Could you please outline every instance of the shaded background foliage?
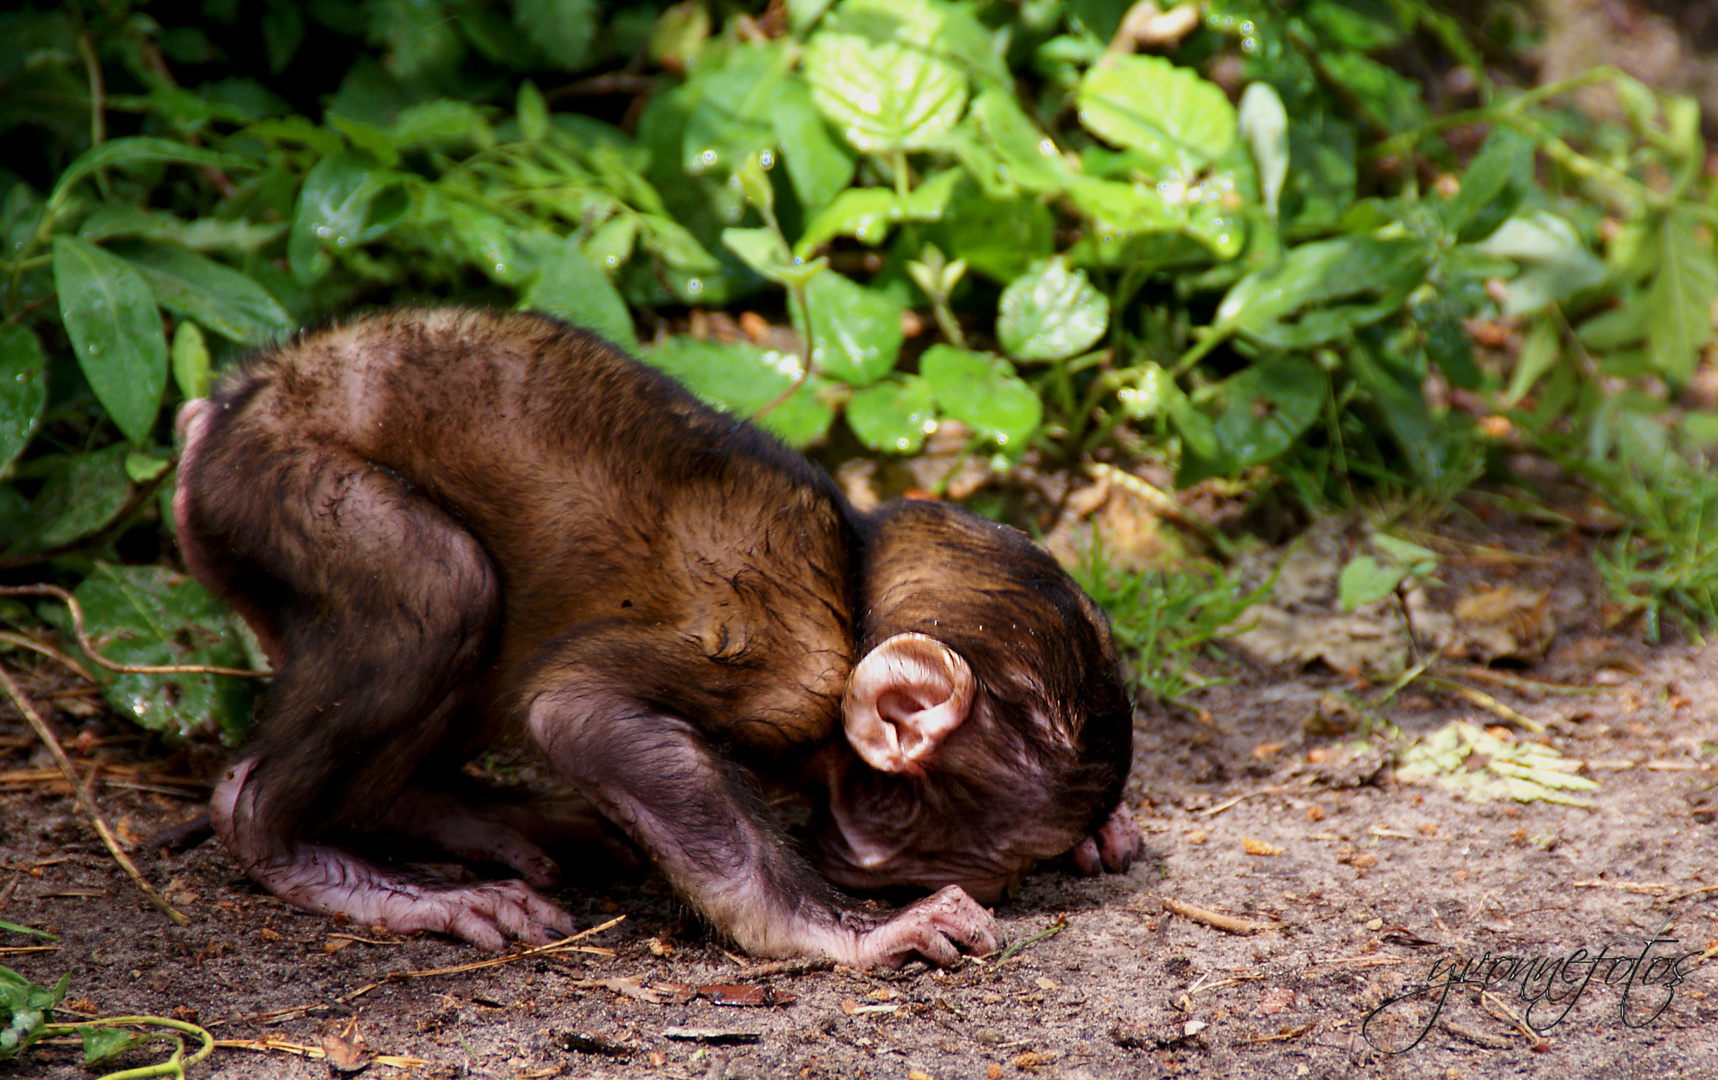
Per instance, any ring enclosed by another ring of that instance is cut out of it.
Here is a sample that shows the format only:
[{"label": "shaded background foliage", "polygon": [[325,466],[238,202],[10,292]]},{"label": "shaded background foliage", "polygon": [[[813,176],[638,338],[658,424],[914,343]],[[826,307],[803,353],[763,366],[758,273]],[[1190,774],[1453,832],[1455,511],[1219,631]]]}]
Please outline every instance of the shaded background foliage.
[{"label": "shaded background foliage", "polygon": [[[994,469],[1153,464],[1185,484],[1228,481],[1311,509],[1385,498],[1447,499],[1531,449],[1589,477],[1628,524],[1601,566],[1623,597],[1695,625],[1718,609],[1718,542],[1704,451],[1718,436],[1704,377],[1718,277],[1699,105],[1602,68],[1532,90],[1508,78],[1532,28],[1505,4],[1440,6],[1414,0],[1209,0],[1165,10],[1104,0],[865,0],[604,5],[593,0],[220,0],[28,4],[0,15],[0,467],[0,556],[15,579],[75,583],[97,631],[135,662],[243,663],[244,636],[200,589],[171,572],[172,408],[239,355],[308,322],[377,304],[451,302],[541,308],[603,333],[711,401],[825,457],[914,455],[939,430]],[[119,676],[106,684],[113,706],[161,731],[243,731],[248,691],[215,677]],[[1235,592],[1202,608],[1183,587],[1143,587],[1092,565],[1087,580],[1147,648],[1165,631],[1160,609],[1231,611]],[[756,334],[692,334],[701,312],[763,312]],[[1604,85],[1616,107],[1606,121],[1572,108],[1570,91]],[[0,616],[24,626],[64,616],[13,602]]]}]

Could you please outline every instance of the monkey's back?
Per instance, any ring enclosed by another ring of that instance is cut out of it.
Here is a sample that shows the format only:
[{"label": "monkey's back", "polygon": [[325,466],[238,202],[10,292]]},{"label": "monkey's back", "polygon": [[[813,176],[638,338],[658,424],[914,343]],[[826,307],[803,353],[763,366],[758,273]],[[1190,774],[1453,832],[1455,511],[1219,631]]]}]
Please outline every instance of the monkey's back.
[{"label": "monkey's back", "polygon": [[[839,494],[826,476],[755,428],[708,409],[676,384],[596,338],[542,316],[445,309],[389,312],[318,330],[256,356],[212,393],[207,421],[192,424],[181,473],[190,535],[181,539],[195,573],[199,543],[241,553],[262,542],[246,535],[246,516],[203,496],[210,476],[235,471],[255,477],[247,496],[265,503],[293,472],[355,462],[387,472],[452,518],[482,545],[500,578],[504,610],[491,673],[479,693],[493,712],[504,712],[531,695],[537,674],[582,637],[600,633],[637,643],[632,678],[661,706],[744,744],[767,749],[821,740],[832,731],[852,657],[851,538]],[[332,496],[305,514],[340,514]],[[248,558],[266,571],[269,552],[257,549]]]}]

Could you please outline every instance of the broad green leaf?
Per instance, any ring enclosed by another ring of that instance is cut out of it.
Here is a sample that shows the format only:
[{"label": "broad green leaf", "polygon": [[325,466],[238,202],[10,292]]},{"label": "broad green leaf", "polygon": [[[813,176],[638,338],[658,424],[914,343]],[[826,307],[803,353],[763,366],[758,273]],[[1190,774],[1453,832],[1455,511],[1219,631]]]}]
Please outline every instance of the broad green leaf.
[{"label": "broad green leaf", "polygon": [[132,447],[122,442],[99,450],[66,458],[49,476],[32,503],[19,540],[8,552],[12,554],[55,550],[92,535],[109,525],[127,505],[133,488],[124,463]]},{"label": "broad green leaf", "polygon": [[1027,273],[1010,284],[1002,294],[996,326],[997,337],[1006,353],[1017,360],[1048,361],[1067,359],[1090,348],[1108,330],[1109,300],[1092,286],[1083,270],[1069,270],[1061,256],[1034,265]]},{"label": "broad green leaf", "polygon": [[1436,570],[1440,558],[1434,550],[1382,533],[1375,533],[1370,539],[1372,546],[1387,560],[1404,565],[1408,574],[1417,577],[1425,577]]},{"label": "broad green leaf", "polygon": [[803,209],[809,213],[826,205],[846,188],[852,179],[855,166],[854,155],[833,136],[813,103],[809,90],[800,79],[786,79],[780,83],[771,103],[770,119],[789,179]]},{"label": "broad green leaf", "polygon": [[587,66],[591,58],[591,47],[598,34],[599,4],[594,0],[513,0],[514,19],[537,47],[557,66],[568,71],[578,71]]},{"label": "broad green leaf", "polygon": [[124,465],[127,475],[134,483],[144,484],[156,479],[171,466],[171,462],[152,456],[151,454],[133,451],[125,456]]},{"label": "broad green leaf", "polygon": [[779,44],[760,46],[737,46],[729,51],[722,66],[713,70],[701,65],[687,86],[697,97],[687,120],[682,143],[682,169],[691,176],[714,173],[724,176],[775,145],[776,136],[771,117],[789,57]]},{"label": "broad green leaf", "polygon": [[233,251],[247,253],[256,251],[279,239],[287,230],[286,222],[256,223],[243,220],[226,220],[209,217],[185,221],[163,211],[153,211],[130,205],[108,205],[97,208],[84,219],[78,229],[78,236],[92,243],[121,238],[135,238],[160,241],[197,251]]},{"label": "broad green leaf", "polygon": [[111,139],[83,153],[61,173],[48,200],[49,206],[59,206],[75,185],[102,169],[138,163],[157,162],[210,166],[226,169],[248,169],[253,164],[244,158],[151,136],[133,136]]},{"label": "broad green leaf", "polygon": [[462,40],[441,0],[370,0],[363,7],[368,18],[370,39],[384,46],[388,52],[384,62],[388,73],[401,81],[451,75],[464,50]]},{"label": "broad green leaf", "polygon": [[130,1029],[84,1025],[77,1029],[81,1038],[85,1065],[94,1064],[149,1041],[148,1037],[139,1035]]},{"label": "broad green leaf", "polygon": [[1706,231],[1691,212],[1678,210],[1666,214],[1661,227],[1659,268],[1645,299],[1649,310],[1647,328],[1654,365],[1672,383],[1681,387],[1692,375],[1701,350],[1713,337],[1712,313],[1714,300],[1718,295],[1718,265],[1714,261],[1710,240],[1703,240]]},{"label": "broad green leaf", "polygon": [[1004,359],[939,343],[930,347],[920,359],[920,369],[942,413],[964,423],[1006,451],[1017,454],[1024,451],[1027,441],[1042,421],[1042,404],[1036,392],[1015,374],[1012,366]]},{"label": "broad green leaf", "polygon": [[795,253],[804,257],[838,236],[849,236],[871,245],[879,244],[886,238],[898,209],[898,201],[894,192],[883,188],[848,188],[809,220],[795,247]]},{"label": "broad green leaf", "polygon": [[863,152],[880,154],[928,149],[962,117],[968,90],[966,75],[955,64],[921,48],[895,41],[875,42],[861,34],[819,30],[810,41],[801,67],[817,108],[834,124],[852,146]]},{"label": "broad green leaf", "polygon": [[1078,210],[1092,219],[1095,231],[1110,242],[1131,236],[1179,230],[1186,221],[1185,211],[1170,207],[1155,187],[1075,175],[1068,182],[1068,197]]},{"label": "broad green leaf", "polygon": [[1035,262],[1048,257],[1054,251],[1055,216],[1036,199],[1019,197],[998,199],[986,196],[975,183],[968,181],[957,186],[942,220],[921,231],[923,237],[953,258],[963,260],[974,271],[1002,284],[1018,278]]},{"label": "broad green leaf", "polygon": [[1503,399],[1504,405],[1512,407],[1521,401],[1560,358],[1560,336],[1556,321],[1550,318],[1539,318],[1522,345]]},{"label": "broad green leaf", "polygon": [[1648,331],[1647,304],[1628,297],[1623,304],[1595,315],[1581,323],[1575,335],[1586,348],[1599,351],[1610,351],[1641,343],[1646,340]]},{"label": "broad green leaf", "polygon": [[1355,201],[1357,181],[1357,134],[1355,125],[1348,120],[1318,109],[1290,116],[1289,129],[1290,161],[1281,209],[1284,221],[1298,227],[1328,229],[1336,224]]},{"label": "broad green leaf", "polygon": [[[803,370],[799,357],[739,342],[700,341],[679,335],[650,348],[644,355],[645,362],[675,378],[706,403],[740,418],[750,418],[774,402],[798,381]],[[801,447],[823,436],[833,419],[834,411],[819,395],[826,385],[817,375],[809,375],[791,397],[757,420],[760,425],[793,446]]]},{"label": "broad green leaf", "polygon": [[1185,177],[1216,160],[1235,140],[1237,115],[1221,89],[1192,71],[1155,56],[1109,56],[1088,70],[1080,83],[1077,100],[1081,125],[1113,145],[1138,151],[1154,162],[1159,171],[1156,180],[1171,172]]},{"label": "broad green leaf", "polygon": [[392,221],[370,222],[371,203],[392,183],[392,175],[354,154],[342,153],[322,159],[306,176],[300,192],[288,245],[288,259],[295,279],[302,285],[310,285],[321,279],[333,265],[328,250],[355,247],[385,234],[392,225]]},{"label": "broad green leaf", "polygon": [[1474,250],[1490,255],[1514,260],[1523,266],[1522,272],[1510,280],[1503,308],[1505,315],[1529,314],[1603,282],[1606,276],[1605,264],[1589,251],[1566,220],[1543,211],[1538,211],[1528,217],[1517,217],[1506,221],[1485,240],[1472,246]]},{"label": "broad green leaf", "polygon": [[849,426],[865,446],[871,450],[903,454],[917,453],[930,430],[934,429],[935,403],[931,386],[924,377],[908,375],[899,380],[890,380],[872,385],[858,391],[847,401],[844,414]]},{"label": "broad green leaf", "polygon": [[1260,343],[1279,348],[1303,348],[1335,340],[1399,310],[1406,297],[1422,278],[1427,260],[1425,246],[1416,240],[1353,236],[1306,244],[1292,250],[1279,266],[1250,274],[1232,287],[1217,309],[1218,328],[1231,328]]},{"label": "broad green leaf", "polygon": [[629,309],[607,276],[580,250],[575,237],[566,240],[558,257],[544,265],[520,306],[549,313],[596,334],[636,355],[639,347]]},{"label": "broad green leaf", "polygon": [[996,155],[1002,174],[998,179],[1028,191],[1041,194],[1058,194],[1065,189],[1069,176],[1068,168],[1056,146],[1026,115],[1013,94],[992,88],[984,90],[973,100],[970,115]]},{"label": "broad green leaf", "polygon": [[[495,144],[495,134],[479,108],[470,102],[447,99],[439,99],[403,108],[396,119],[385,129],[385,135],[396,149],[402,152],[414,149],[445,149],[467,146],[484,150]],[[521,83],[520,98],[524,99],[530,82]]]},{"label": "broad green leaf", "polygon": [[127,241],[113,247],[113,252],[130,262],[142,275],[160,305],[177,314],[194,320],[234,342],[251,345],[265,343],[293,329],[291,317],[263,287],[240,271],[182,248],[142,241]]},{"label": "broad green leaf", "polygon": [[596,228],[584,242],[582,248],[588,258],[607,272],[614,272],[631,257],[639,232],[638,220],[632,214],[617,214]]},{"label": "broad green leaf", "polygon": [[1318,367],[1310,361],[1293,355],[1257,362],[1224,382],[1225,407],[1214,422],[1214,434],[1221,452],[1237,469],[1266,462],[1281,456],[1318,417],[1326,395],[1326,379]]},{"label": "broad green leaf", "polygon": [[[94,571],[75,590],[91,634],[109,659],[136,665],[198,664],[241,668],[247,666],[246,652],[223,604],[194,580],[159,566],[118,566],[98,562]],[[254,680],[204,674],[141,675],[112,673],[100,668],[103,695],[114,708],[143,727],[177,737],[187,737],[211,721],[227,743],[236,743],[248,727],[249,707],[257,689]]]},{"label": "broad green leaf", "polygon": [[840,274],[829,272],[815,275],[806,286],[807,318],[798,319],[810,343],[813,369],[854,387],[864,387],[886,376],[894,367],[903,339],[901,304],[882,292],[865,288]]},{"label": "broad green leaf", "polygon": [[1344,611],[1351,611],[1391,595],[1407,574],[1407,568],[1400,564],[1383,565],[1369,555],[1360,555],[1350,560],[1341,570],[1338,581],[1339,601]]},{"label": "broad green leaf", "polygon": [[174,380],[182,395],[188,400],[207,396],[210,385],[210,356],[203,334],[195,322],[185,318],[177,325],[171,347],[171,358]]},{"label": "broad green leaf", "polygon": [[1247,87],[1240,104],[1238,116],[1239,133],[1247,143],[1257,170],[1262,196],[1266,209],[1273,218],[1277,215],[1280,197],[1287,175],[1289,163],[1288,117],[1280,96],[1268,82],[1254,82]]},{"label": "broad green leaf", "polygon": [[793,257],[784,247],[778,234],[770,228],[730,229],[723,230],[723,243],[761,277],[791,289],[801,288],[820,275],[827,264],[827,259],[819,258],[809,261]]},{"label": "broad green leaf", "polygon": [[168,355],[160,315],[148,284],[133,266],[100,248],[70,236],[55,236],[53,254],[54,277],[62,318],[80,366],[94,393],[123,433],[135,443],[144,443],[155,425],[167,379]]},{"label": "broad green leaf", "polygon": [[0,475],[12,463],[28,444],[41,420],[47,395],[44,353],[34,332],[21,323],[0,323]]}]

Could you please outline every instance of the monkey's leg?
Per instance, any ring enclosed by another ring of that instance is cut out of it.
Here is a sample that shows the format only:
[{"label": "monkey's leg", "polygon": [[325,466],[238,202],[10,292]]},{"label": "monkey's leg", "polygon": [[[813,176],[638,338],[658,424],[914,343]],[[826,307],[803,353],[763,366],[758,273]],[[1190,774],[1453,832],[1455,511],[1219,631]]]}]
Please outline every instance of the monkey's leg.
[{"label": "monkey's leg", "polygon": [[571,790],[518,803],[481,792],[461,790],[477,786],[465,778],[448,777],[445,783],[421,778],[407,786],[379,823],[381,828],[434,843],[446,851],[468,861],[498,863],[511,867],[530,885],[541,888],[556,885],[561,879],[560,867],[547,849],[574,847],[597,850],[611,860],[627,867],[640,864],[636,850],[609,830],[613,827],[589,802]]},{"label": "monkey's leg", "polygon": [[896,913],[870,913],[834,891],[768,822],[742,771],[719,757],[693,725],[633,702],[623,693],[563,682],[561,690],[538,696],[529,714],[530,729],[560,770],[604,813],[655,859],[676,887],[748,952],[763,956],[823,955],[853,965],[896,967],[917,956],[944,966],[959,962],[959,945],[983,954],[997,948],[990,916],[960,888],[951,886]]},{"label": "monkey's leg", "polygon": [[282,632],[283,662],[257,715],[257,736],[213,794],[210,817],[224,843],[257,882],[298,907],[402,931],[434,929],[497,949],[511,936],[542,944],[572,930],[573,921],[518,880],[439,889],[422,886],[317,838],[329,826],[369,829],[379,822],[423,760],[448,738],[451,719],[467,715],[456,692],[488,658],[500,608],[497,574],[477,540],[389,472],[332,450],[297,449],[267,453],[241,440],[212,442],[206,470],[258,477],[268,501],[195,477],[187,515],[196,547],[252,574],[227,573],[227,586],[265,597]]}]

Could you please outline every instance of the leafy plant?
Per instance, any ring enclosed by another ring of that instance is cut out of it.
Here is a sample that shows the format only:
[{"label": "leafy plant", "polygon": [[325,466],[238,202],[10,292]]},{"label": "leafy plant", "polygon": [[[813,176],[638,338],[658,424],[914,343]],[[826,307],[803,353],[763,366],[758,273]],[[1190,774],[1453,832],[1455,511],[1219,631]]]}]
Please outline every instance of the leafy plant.
[{"label": "leafy plant", "polygon": [[1173,703],[1192,689],[1224,681],[1195,675],[1192,664],[1216,641],[1231,634],[1248,609],[1270,594],[1275,576],[1249,591],[1220,567],[1138,573],[1119,571],[1110,565],[1099,542],[1092,543],[1072,572],[1080,585],[1109,616],[1116,645],[1131,665],[1134,690],[1145,690],[1162,702]]},{"label": "leafy plant", "polygon": [[[751,416],[791,443],[912,455],[934,429],[964,433],[967,454],[1001,469],[1143,453],[1172,464],[1181,485],[1275,469],[1306,503],[1349,502],[1371,490],[1445,497],[1468,484],[1497,441],[1551,449],[1596,470],[1610,467],[1609,429],[1712,421],[1711,413],[1675,410],[1712,335],[1717,220],[1696,104],[1604,69],[1531,91],[1494,84],[1471,35],[1424,0],[1209,0],[1150,56],[1127,36],[1124,3],[1060,1],[978,6],[933,0],[604,7],[586,0],[354,0],[174,9],[166,26],[129,1],[25,4],[0,16],[0,130],[16,148],[0,173],[0,557],[74,583],[104,564],[149,563],[168,542],[172,411],[242,353],[309,321],[369,305],[436,300],[537,308],[596,329],[733,414]],[[161,648],[196,651],[216,629],[193,585],[160,576],[130,586],[163,614],[142,634]],[[799,342],[693,338],[692,311],[743,306],[791,326]],[[1435,113],[1398,58],[1466,67],[1473,89],[1452,111]],[[1600,82],[1616,93],[1624,120],[1592,123],[1568,107],[1570,91]],[[1661,585],[1628,571],[1618,581],[1705,619],[1699,586]],[[1677,563],[1656,524],[1632,566],[1655,575]],[[206,701],[238,701],[216,676]],[[151,675],[144,696],[171,694]]]}]

